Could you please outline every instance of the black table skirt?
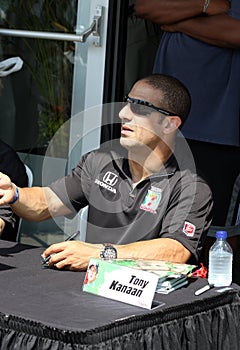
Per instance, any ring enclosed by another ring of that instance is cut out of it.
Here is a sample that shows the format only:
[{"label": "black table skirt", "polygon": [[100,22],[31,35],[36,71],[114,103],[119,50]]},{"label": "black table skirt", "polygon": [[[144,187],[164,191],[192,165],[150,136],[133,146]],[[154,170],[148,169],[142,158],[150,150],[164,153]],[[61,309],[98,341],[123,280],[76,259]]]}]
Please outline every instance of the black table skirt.
[{"label": "black table skirt", "polygon": [[11,315],[0,315],[0,330],[1,350],[12,349],[82,349],[153,349],[160,350],[187,349],[191,350],[196,349],[213,350],[240,349],[239,330],[239,300],[232,293],[223,301],[230,304],[219,306],[217,300],[211,301],[205,303],[205,311],[197,312],[203,307],[198,305],[193,306],[188,304],[183,307],[176,307],[172,309],[132,318],[127,320],[119,321],[92,331],[82,331],[82,332],[63,330],[45,326],[44,324],[22,319]]},{"label": "black table skirt", "polygon": [[156,295],[155,299],[166,304],[154,310],[146,310],[133,306],[82,292],[81,289],[84,273],[43,269],[41,265],[40,257],[41,249],[7,242],[0,242],[0,281],[1,285],[0,294],[0,349],[4,350],[11,349],[49,349],[53,350],[64,349],[140,349],[173,350],[177,349],[226,350],[240,350],[240,332],[239,327],[240,315],[239,287],[235,284],[230,291],[221,294],[212,290],[198,297],[194,297],[194,291],[207,282],[203,280],[194,280],[187,288],[183,288],[168,295]]}]

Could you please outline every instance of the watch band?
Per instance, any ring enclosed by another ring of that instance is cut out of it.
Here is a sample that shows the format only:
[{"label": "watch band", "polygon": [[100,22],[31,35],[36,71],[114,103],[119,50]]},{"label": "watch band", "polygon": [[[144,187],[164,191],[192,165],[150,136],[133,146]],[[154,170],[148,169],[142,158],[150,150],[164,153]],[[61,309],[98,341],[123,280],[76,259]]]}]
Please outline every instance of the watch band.
[{"label": "watch band", "polygon": [[19,196],[19,192],[18,187],[14,184],[13,184],[15,187],[15,191],[13,200],[10,202],[9,203],[10,205],[13,204],[18,200]]}]

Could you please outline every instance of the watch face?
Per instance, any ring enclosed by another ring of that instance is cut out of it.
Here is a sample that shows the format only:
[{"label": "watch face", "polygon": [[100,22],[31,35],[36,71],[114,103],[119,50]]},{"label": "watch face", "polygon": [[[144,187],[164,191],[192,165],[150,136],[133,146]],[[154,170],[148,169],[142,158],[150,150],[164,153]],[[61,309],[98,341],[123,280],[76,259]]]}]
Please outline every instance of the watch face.
[{"label": "watch face", "polygon": [[117,253],[116,249],[112,246],[105,246],[102,252],[102,254],[101,254],[103,259],[116,259],[117,257]]}]

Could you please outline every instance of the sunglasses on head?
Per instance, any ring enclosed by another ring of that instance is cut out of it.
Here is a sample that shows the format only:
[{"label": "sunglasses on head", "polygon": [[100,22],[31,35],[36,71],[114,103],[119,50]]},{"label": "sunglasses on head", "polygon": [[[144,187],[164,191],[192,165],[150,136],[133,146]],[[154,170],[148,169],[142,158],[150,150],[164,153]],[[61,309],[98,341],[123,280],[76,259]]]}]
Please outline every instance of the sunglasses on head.
[{"label": "sunglasses on head", "polygon": [[142,100],[133,98],[126,95],[124,99],[124,102],[128,102],[130,104],[130,108],[133,113],[139,115],[147,116],[151,114],[152,112],[152,110],[154,110],[165,115],[166,116],[174,116],[178,114],[174,113],[173,113],[161,108],[155,106],[149,102]]}]

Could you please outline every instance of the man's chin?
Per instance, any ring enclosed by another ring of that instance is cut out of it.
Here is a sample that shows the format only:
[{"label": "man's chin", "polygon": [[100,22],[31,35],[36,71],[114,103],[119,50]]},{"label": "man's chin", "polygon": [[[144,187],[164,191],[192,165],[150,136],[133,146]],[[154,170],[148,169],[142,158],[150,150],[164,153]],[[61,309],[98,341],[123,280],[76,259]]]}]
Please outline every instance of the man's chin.
[{"label": "man's chin", "polygon": [[120,140],[120,142],[121,146],[127,149],[131,149],[137,146],[137,145],[136,141],[121,137]]}]

